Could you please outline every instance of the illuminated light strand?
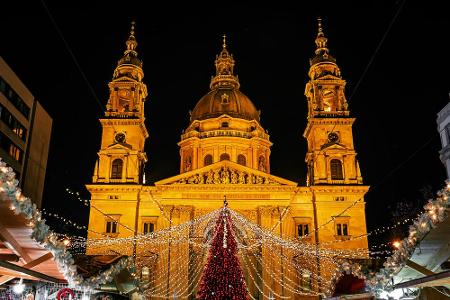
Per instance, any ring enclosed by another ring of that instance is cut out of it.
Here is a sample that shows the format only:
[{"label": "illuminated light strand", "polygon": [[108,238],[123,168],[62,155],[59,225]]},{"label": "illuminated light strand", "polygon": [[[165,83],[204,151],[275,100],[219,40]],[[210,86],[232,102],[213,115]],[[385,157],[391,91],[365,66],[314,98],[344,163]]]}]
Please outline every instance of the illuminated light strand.
[{"label": "illuminated light strand", "polygon": [[[186,257],[182,255],[178,256],[176,260],[172,262],[171,261],[170,269],[171,271],[175,271],[172,266],[177,266],[182,265],[182,266],[186,265],[189,266],[189,262],[195,258],[193,257],[197,254],[193,252],[187,257]],[[156,293],[156,291],[158,291],[159,286],[166,285],[166,281],[162,280],[168,275],[169,271],[169,268],[168,268],[162,267],[164,268],[158,268],[158,274],[159,276],[152,281],[161,283],[156,286],[153,286],[152,289],[154,289]],[[162,259],[160,265],[161,265],[165,264],[164,263]],[[181,259],[185,259],[184,260],[180,263]],[[172,279],[169,279],[169,283],[170,281]],[[168,252],[168,249],[167,251],[164,252]]]},{"label": "illuminated light strand", "polygon": [[300,239],[302,239],[310,237],[313,233],[317,232],[332,222],[334,222],[336,218],[341,216],[356,205],[362,200],[365,199],[362,197],[356,200],[343,210],[339,213],[336,215],[332,216],[329,220],[315,228],[308,234],[301,237]]},{"label": "illuminated light strand", "polygon": [[[309,259],[302,263],[306,263],[309,268],[305,268],[299,267],[298,263],[294,263],[280,251],[276,252],[277,248],[273,249],[273,247],[271,250],[265,252],[269,255],[272,260],[278,260],[281,256],[282,262],[284,258],[285,263],[291,268],[288,268],[287,267],[287,271],[294,275],[297,279],[300,279],[296,273],[291,270],[293,267],[297,272],[299,271],[306,270],[310,272],[312,277],[316,279],[326,283],[331,284],[331,280],[329,280],[325,278],[320,276],[313,271],[317,269],[317,265],[312,264],[309,264]],[[262,257],[260,255],[256,255],[257,259],[260,260],[260,264],[264,264]],[[288,280],[292,282],[296,285],[296,283],[292,281],[288,276],[287,279]],[[339,262],[332,261],[328,263],[334,263],[334,265]],[[313,284],[315,284],[318,289],[319,287],[314,281]],[[281,269],[280,271],[280,276],[281,274]],[[330,289],[326,289],[327,291]]]},{"label": "illuminated light strand", "polygon": [[[284,296],[280,295],[273,290],[264,280],[263,278],[256,269],[256,268],[254,269],[259,279],[260,279],[264,286],[265,286],[276,296],[283,299],[290,299],[290,297],[288,296]],[[245,255],[241,255],[241,256],[245,262],[245,267],[249,270],[248,274],[253,278],[254,277],[249,274],[252,274],[251,268],[248,265],[246,260],[245,259]],[[256,282],[255,285],[257,285]],[[271,274],[270,275],[271,277]],[[272,278],[273,280],[273,277]]]},{"label": "illuminated light strand", "polygon": [[[202,260],[204,262],[205,257],[204,252],[201,252],[199,256],[197,253],[193,252],[191,255],[190,259],[187,260],[187,269],[189,273],[194,268],[189,268],[192,260],[197,261],[197,266],[195,270],[194,269],[195,274],[193,277],[197,278],[188,283],[184,291],[180,292],[179,296],[184,295],[199,278],[200,271],[202,271],[204,264],[200,264]],[[171,291],[167,291],[167,281],[162,281],[157,287],[152,287],[146,290],[146,294],[153,296],[161,297],[166,298],[166,296],[161,294],[156,293],[160,291],[156,288],[164,284],[164,289],[168,295]],[[184,276],[176,276],[181,278],[183,284],[186,281]],[[169,286],[171,286],[170,281],[173,279],[169,279]],[[188,275],[188,279],[192,277],[192,273],[190,276]],[[195,254],[196,258],[192,258]],[[172,270],[172,266],[170,266],[171,271]],[[174,262],[173,266],[176,265]],[[189,295],[193,292],[191,291]],[[163,278],[164,276],[159,277]]]},{"label": "illuminated light strand", "polygon": [[[306,262],[307,268],[300,267],[297,263],[292,262],[283,254],[281,252],[277,253],[280,257],[275,256],[275,251],[268,251],[270,256],[272,260],[276,261],[281,257],[290,268],[287,268],[287,271],[294,275],[298,279],[302,279],[294,272],[292,272],[291,268],[295,269],[297,272],[307,270],[312,278],[317,280],[317,282],[312,282],[312,285],[315,285],[318,290],[320,287],[319,282],[331,285],[331,280],[330,280],[316,274],[317,265],[311,264],[310,265],[308,259]],[[325,287],[321,288],[327,292],[330,291],[329,287]],[[289,277],[285,278],[295,285],[297,284],[292,281]],[[327,263],[335,265],[337,264],[336,260],[331,262]],[[262,260],[262,257],[258,257],[258,259]],[[302,263],[306,263],[303,260]],[[280,274],[281,276],[281,269]]]},{"label": "illuminated light strand", "polygon": [[[319,294],[314,291],[310,291],[312,292],[310,293],[300,290],[295,289],[295,288],[288,284],[281,283],[277,278],[282,275],[281,274],[281,269],[279,273],[270,271],[273,269],[269,266],[267,266],[267,263],[264,263],[264,260],[256,254],[252,254],[258,261],[263,267],[263,268],[276,283],[285,288],[289,291],[294,294],[303,295],[317,295]],[[247,258],[247,262],[250,261],[250,263],[253,269],[258,275],[258,276],[263,282],[263,278],[260,276],[258,271],[256,267],[253,263],[251,259],[248,254],[244,256],[248,257]],[[291,282],[295,285],[299,285],[298,284],[292,281],[289,277],[290,276],[286,276],[283,278]],[[286,268],[286,270],[290,270],[290,268]],[[296,276],[297,278],[298,280],[298,276]],[[294,275],[295,277],[295,272]],[[291,297],[286,297],[289,298]]]},{"label": "illuminated light strand", "polygon": [[[151,292],[155,297],[158,293],[162,293],[169,294],[171,290],[167,290],[167,283],[171,287],[173,292],[177,291],[178,286],[186,281],[186,277],[181,274],[185,272],[177,271],[178,276],[171,276],[167,278],[169,282],[164,280],[168,275],[170,271],[175,271],[173,265],[168,268],[161,268],[164,270],[158,269],[161,273],[159,279],[153,281],[160,283],[151,287]],[[181,268],[178,268],[182,270],[186,269],[189,270],[189,263],[190,259],[193,259],[193,255],[188,258],[183,259],[186,262],[177,264]]]},{"label": "illuminated light strand", "polygon": [[0,200],[5,202],[15,214],[20,216],[28,220],[28,225],[31,229],[28,236],[39,243],[52,253],[59,270],[67,281],[70,286],[76,286],[80,289],[93,289],[109,281],[108,279],[124,270],[128,268],[130,261],[126,258],[121,259],[104,271],[87,279],[85,279],[78,273],[71,254],[67,249],[67,247],[63,242],[58,240],[58,236],[52,232],[42,217],[41,211],[37,209],[36,205],[32,203],[31,199],[24,196],[18,186],[19,182],[15,177],[15,173],[11,167],[7,167],[6,163],[0,160]]},{"label": "illuminated light strand", "polygon": [[[355,255],[367,254],[369,252],[366,250],[358,251],[360,250],[345,251],[339,250],[339,251],[327,249],[325,250],[321,250],[319,255],[322,256],[326,256],[324,257],[337,253],[348,256]],[[428,212],[430,219],[435,220],[439,218],[437,213],[432,209]],[[268,241],[274,243],[275,244],[279,244],[280,241],[275,238],[268,238],[266,237]],[[423,226],[426,229],[428,226],[425,222]],[[285,244],[289,246],[289,242]],[[296,250],[298,250],[295,248],[291,248]],[[422,226],[422,224],[419,225]]]},{"label": "illuminated light strand", "polygon": [[[66,191],[72,195],[76,196],[78,200],[88,207],[89,203],[95,209],[101,213],[105,216],[110,218],[118,224],[133,232],[134,234],[134,229],[129,228],[129,227],[119,222],[110,216],[104,213],[90,203],[90,200],[83,199],[79,196],[79,192],[74,192],[67,188],[66,187]],[[338,214],[323,224],[316,228],[311,232],[307,235],[300,237],[300,239],[306,238],[316,231],[317,231],[324,227],[328,224],[332,222],[335,218],[340,216],[348,210],[357,204],[363,197],[358,199]],[[167,215],[161,204],[156,200],[151,191],[148,191],[149,196],[159,209],[162,216],[169,222],[170,226],[172,225],[172,221]],[[288,214],[290,206],[286,206],[281,214],[281,218],[277,222],[269,231],[273,231],[283,220]],[[296,196],[293,194],[292,198]],[[294,193],[297,194],[298,192]]]},{"label": "illuminated light strand", "polygon": [[73,221],[65,217],[61,216],[56,213],[47,212],[44,207],[44,209],[42,209],[42,214],[45,215],[49,216],[61,221],[65,222],[70,225],[80,230],[87,230],[87,226],[83,225],[80,225]]},{"label": "illuminated light strand", "polygon": [[90,200],[84,199],[81,198],[79,192],[73,192],[71,189],[67,188],[66,188],[66,192],[76,197],[84,206],[88,206],[88,208],[90,204]]},{"label": "illuminated light strand", "polygon": [[[186,282],[186,277],[182,276],[177,276],[178,280],[178,282],[172,289],[172,290],[166,292],[166,294],[168,294],[172,292],[177,292],[177,288],[182,284],[186,283],[186,286],[183,291],[179,290],[178,292],[178,296],[185,296],[185,292],[189,292],[190,289],[193,285],[199,278],[198,278],[203,269],[203,265],[198,262],[197,265],[194,270],[195,275],[192,274],[188,275],[188,279],[193,275],[193,276],[198,279]],[[156,291],[152,289],[148,294],[152,296],[159,296]],[[175,285],[170,283],[171,278],[170,280],[169,278],[169,287]],[[187,268],[189,274],[191,272],[188,264]],[[162,282],[163,285],[166,285],[166,282]],[[187,295],[186,296],[188,296],[192,293],[192,291]],[[167,288],[166,286],[165,289]]]},{"label": "illuminated light strand", "polygon": [[[321,246],[326,245],[337,243],[342,243],[359,239],[369,236],[375,233],[376,234],[382,233],[390,229],[392,229],[400,225],[400,223],[407,223],[412,219],[406,219],[392,226],[388,226],[384,228],[374,230],[369,233],[348,239],[342,240],[332,241],[320,244]],[[86,226],[76,224],[76,223],[64,217],[59,216],[55,213],[49,213],[43,212],[46,214],[67,222],[72,225],[78,229],[86,229]],[[159,202],[155,199],[150,191],[148,192],[151,198],[157,205],[160,210],[161,214],[171,223],[173,222],[167,216],[164,210],[161,206]],[[74,192],[67,188],[66,191],[70,194],[77,197],[77,199],[85,205],[89,205],[90,201],[81,198],[78,192]],[[273,231],[282,221],[288,213],[289,207],[290,206],[286,206],[283,210],[281,220],[278,220],[276,224],[272,227],[270,231]],[[106,235],[101,233],[93,231],[94,233],[99,234]],[[130,228],[127,229],[134,232],[134,230]],[[118,222],[116,222],[120,225],[125,225]],[[106,216],[108,215],[102,212]],[[114,221],[116,220],[112,218]]]},{"label": "illuminated light strand", "polygon": [[[196,219],[178,225],[155,231],[149,234],[144,235],[140,234],[133,236],[119,238],[109,239],[108,240],[99,238],[100,239],[89,239],[87,242],[88,245],[93,247],[108,244],[108,245],[115,244],[123,244],[141,241],[145,241],[146,243],[159,244],[165,243],[169,241],[172,242],[179,242],[180,240],[184,240],[190,237],[185,237],[177,239],[174,239],[172,235],[178,235],[185,230],[189,230],[193,226],[217,216],[219,210],[215,210]],[[164,236],[170,236],[164,240],[158,239]]]},{"label": "illuminated light strand", "polygon": [[159,209],[162,216],[169,222],[170,226],[172,226],[172,219],[168,217],[162,206],[159,201],[157,201],[151,192],[152,191],[148,191],[148,193],[152,201],[156,204]]},{"label": "illuminated light strand", "polygon": [[[248,274],[252,280],[254,285],[262,296],[270,300],[273,300],[263,292],[259,286],[259,284],[254,278],[252,274],[252,272],[248,272]],[[243,260],[244,264],[247,269],[249,269],[248,265],[246,264],[245,260]],[[249,292],[248,294],[250,294]]]},{"label": "illuminated light strand", "polygon": [[[276,235],[270,233],[260,227],[256,224],[249,221],[244,217],[236,212],[230,209],[230,211],[234,219],[247,224],[255,232],[261,237],[262,242],[271,242],[280,245],[282,245],[287,248],[292,249],[304,254],[312,255],[316,252],[316,248],[312,245],[308,243],[300,243],[296,240],[283,239]],[[327,256],[331,257],[340,256],[345,256],[350,257],[355,254],[355,258],[359,258],[362,256],[367,257],[367,249],[359,249],[355,250],[341,249],[321,248],[319,252],[321,256]]]},{"label": "illuminated light strand", "polygon": [[[108,215],[104,213],[94,206],[92,204],[90,200],[81,198],[79,192],[75,192],[68,188],[66,188],[66,192],[76,197],[83,205],[88,206],[94,207],[96,210],[107,216]],[[147,191],[149,195],[152,200],[157,206],[159,209],[161,214],[169,223],[171,226],[173,221],[168,217],[159,201],[156,200],[151,192],[152,191]],[[130,230],[134,232],[134,230],[130,228],[127,228]],[[119,225],[120,223],[116,221]]]},{"label": "illuminated light strand", "polygon": [[[270,230],[270,232],[274,232],[272,231],[279,226],[287,215],[288,215],[290,208],[290,206],[286,206],[283,210],[282,214],[281,212],[281,217],[277,221],[272,227]],[[294,195],[294,197],[297,193],[297,190]]]},{"label": "illuminated light strand", "polygon": [[[387,228],[392,228],[401,224],[409,222],[411,219],[408,218],[408,219],[401,221],[397,222],[397,224]],[[322,243],[321,245],[323,246],[324,245],[332,244],[340,242],[344,242],[348,240],[341,240],[343,241],[338,240],[338,241],[326,243]],[[391,244],[391,242],[387,242],[389,243],[382,244],[378,246],[375,245],[371,247],[373,248],[378,248],[383,246],[387,246]],[[109,236],[105,234],[91,230],[87,230],[89,231],[99,235],[103,235],[103,236],[107,237]],[[369,253],[372,257],[375,254],[383,253],[383,252],[379,252],[369,251]],[[384,251],[384,254],[385,253],[389,253],[392,251]],[[373,231],[380,231],[380,229],[376,229]],[[52,216],[55,216],[57,214],[52,214]],[[385,230],[387,229],[383,228],[381,229]],[[49,213],[48,213],[49,215],[51,214]]]},{"label": "illuminated light strand", "polygon": [[[276,253],[274,252],[278,251],[278,249],[279,245],[275,245],[277,246],[273,248],[270,248],[273,250],[268,252],[270,253]],[[250,249],[241,246],[241,248],[246,250],[249,252],[251,251],[248,251]],[[271,243],[269,243],[265,244],[266,247],[270,247],[271,245]],[[314,271],[315,267],[314,265],[313,268],[310,269],[313,269]],[[264,243],[260,243],[261,245]],[[236,224],[238,223],[236,222],[235,222]],[[315,254],[313,253],[312,253],[313,255]],[[323,258],[322,260],[324,260]],[[290,263],[289,261],[288,263]]]},{"label": "illuminated light strand", "polygon": [[352,237],[348,239],[339,240],[326,242],[322,243],[319,243],[320,246],[328,245],[332,244],[348,242],[370,236],[381,234],[388,231],[389,230],[394,229],[399,226],[403,225],[415,220],[415,218],[408,218],[401,221],[396,222],[394,225],[390,225],[375,229],[368,233],[356,236],[357,237]]},{"label": "illuminated light strand", "polygon": [[[273,276],[273,274],[272,273],[269,274],[275,281],[279,281],[275,279],[278,277],[276,276],[278,275]],[[269,273],[270,268],[265,268],[265,271],[266,269]],[[270,251],[267,253],[273,253],[276,251]],[[242,249],[249,250],[247,249],[246,248],[241,246]],[[237,220],[238,222],[235,222],[236,226],[237,225],[239,221],[239,220]],[[277,245],[276,250],[279,250],[277,249],[279,245]],[[312,276],[316,275],[312,272],[310,272],[314,275]],[[310,268],[313,270],[316,268],[314,267],[315,268]],[[259,273],[258,272],[258,277],[260,277]],[[306,294],[304,293],[306,292],[302,291],[303,294]],[[295,276],[297,276],[297,279],[298,277],[296,273]],[[281,286],[282,284],[278,282]],[[288,261],[287,259],[284,260]],[[324,280],[323,280],[324,282],[326,281]],[[288,269],[290,272],[289,268]],[[238,225],[237,227],[239,227]]]},{"label": "illuminated light strand", "polygon": [[72,191],[68,188],[66,188],[66,190],[69,194],[74,195],[76,195],[77,199],[81,202],[86,206],[89,206],[97,211],[107,218],[111,220],[115,223],[134,233],[135,233],[135,230],[113,218],[113,217],[108,214],[105,213],[101,210],[94,206],[90,200],[87,200],[83,199],[80,197],[78,192],[74,192]]},{"label": "illuminated light strand", "polygon": [[427,233],[439,223],[444,221],[448,217],[446,211],[450,205],[449,199],[450,197],[450,181],[446,181],[446,185],[444,188],[437,192],[437,196],[433,199],[430,199],[426,205],[424,206],[425,212],[420,215],[409,228],[408,236],[401,241],[398,247],[386,261],[384,264],[384,268],[377,273],[373,274],[362,274],[360,270],[352,271],[356,277],[366,278],[366,281],[371,289],[377,294],[386,289],[393,289],[391,278],[400,271],[414,252],[416,247]]},{"label": "illuminated light strand", "polygon": [[[366,236],[370,236],[372,234],[377,233],[375,234],[381,233],[393,228],[397,227],[399,224],[394,225],[396,226],[391,226],[386,228],[378,229],[376,229],[369,233],[364,235],[361,235],[357,237],[353,237],[349,239],[332,241],[326,243],[322,243],[322,245],[327,245],[337,243],[341,243],[353,240],[362,238]],[[172,222],[167,216],[165,212],[162,208],[160,203],[155,199],[150,191],[148,191],[151,197],[151,198],[159,208],[162,215],[170,222]],[[77,197],[78,200],[84,204],[87,205],[89,204],[89,200],[85,200],[80,197],[78,192],[74,192],[69,189],[66,189],[69,193]],[[281,219],[281,223],[285,216],[288,215],[289,206],[286,206],[283,211]],[[280,221],[279,219],[276,224],[272,227],[271,231],[272,231],[279,225]],[[405,223],[407,222],[411,219],[407,219],[401,222]],[[93,233],[105,235],[104,234],[96,232]],[[127,228],[131,231],[135,231],[130,228]],[[106,215],[108,214],[103,214]]]}]

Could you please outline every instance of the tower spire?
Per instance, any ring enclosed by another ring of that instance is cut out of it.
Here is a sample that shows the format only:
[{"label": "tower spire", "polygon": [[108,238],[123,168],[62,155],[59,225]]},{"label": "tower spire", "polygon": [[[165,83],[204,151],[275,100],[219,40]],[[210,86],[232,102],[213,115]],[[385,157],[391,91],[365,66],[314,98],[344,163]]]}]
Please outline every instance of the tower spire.
[{"label": "tower spire", "polygon": [[224,34],[223,37],[223,46],[222,44],[224,50],[225,48],[226,50],[226,45],[227,47],[226,42],[226,34]]},{"label": "tower spire", "polygon": [[322,55],[327,54],[329,53],[329,49],[327,47],[327,39],[323,31],[322,24],[322,20],[319,16],[317,20],[318,22],[318,32],[315,41],[317,48],[314,52],[318,55]]},{"label": "tower spire", "polygon": [[318,63],[326,62],[330,62],[335,64],[336,62],[335,58],[330,55],[329,53],[329,49],[327,45],[328,40],[325,35],[324,32],[322,22],[322,20],[319,16],[317,19],[318,24],[318,28],[317,35],[315,41],[316,46],[315,55],[314,57],[310,59],[310,65],[312,66]]},{"label": "tower spire", "polygon": [[215,63],[216,71],[216,75],[211,79],[210,88],[213,89],[223,86],[230,86],[235,88],[239,88],[239,84],[237,76],[234,75],[234,69],[235,61],[232,54],[229,53],[227,49],[226,36],[224,33],[222,43],[222,50],[219,55],[216,55]]},{"label": "tower spire", "polygon": [[124,53],[126,55],[130,53],[131,53],[135,56],[137,56],[136,47],[137,47],[137,43],[136,39],[134,35],[135,33],[135,21],[132,21],[131,24],[130,34],[128,39],[126,42],[126,49]]},{"label": "tower spire", "polygon": [[322,24],[322,20],[319,16],[319,18],[317,18],[317,31],[316,44],[317,48],[315,52],[317,55],[328,56],[328,53],[329,51],[327,47],[327,42],[328,40],[323,32]]},{"label": "tower spire", "polygon": [[[142,65],[143,65],[142,61],[138,58],[138,54],[136,50],[138,44],[135,35],[135,23],[133,20],[131,23],[130,33],[128,38],[125,43],[126,44],[126,48],[124,52],[123,56],[119,61],[113,76],[114,79],[124,76],[135,79],[136,80],[141,81],[143,77]],[[136,70],[136,67],[140,70],[136,73],[132,71]],[[138,77],[137,73],[141,73]]]}]

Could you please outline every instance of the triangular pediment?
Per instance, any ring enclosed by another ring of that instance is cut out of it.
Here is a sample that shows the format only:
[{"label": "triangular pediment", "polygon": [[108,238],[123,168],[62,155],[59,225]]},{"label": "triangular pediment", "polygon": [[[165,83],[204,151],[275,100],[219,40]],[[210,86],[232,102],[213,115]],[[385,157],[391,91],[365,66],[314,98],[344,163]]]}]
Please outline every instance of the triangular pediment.
[{"label": "triangular pediment", "polygon": [[106,148],[109,150],[116,149],[120,150],[125,149],[132,149],[132,146],[130,144],[124,143],[114,143],[110,145]]},{"label": "triangular pediment", "polygon": [[297,183],[280,177],[276,176],[229,161],[221,161],[205,167],[186,172],[172,177],[155,182],[155,186],[176,184],[183,185],[187,184],[208,185],[216,184],[219,185],[272,185],[297,186]]},{"label": "triangular pediment", "polygon": [[348,148],[343,145],[339,143],[327,143],[321,146],[321,150],[322,150],[326,149],[327,151],[330,150],[345,150]]}]

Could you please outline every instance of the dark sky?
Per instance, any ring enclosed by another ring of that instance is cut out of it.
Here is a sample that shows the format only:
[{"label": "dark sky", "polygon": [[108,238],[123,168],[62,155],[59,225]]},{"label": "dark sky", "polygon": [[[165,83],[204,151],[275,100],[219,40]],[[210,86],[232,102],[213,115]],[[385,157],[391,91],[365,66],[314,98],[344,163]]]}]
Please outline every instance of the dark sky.
[{"label": "dark sky", "polygon": [[[89,210],[63,191],[68,186],[88,198],[84,185],[90,182],[100,142],[101,129],[99,121],[108,98],[108,83],[118,60],[122,55],[131,20],[135,20],[139,56],[144,60],[145,82],[150,90],[146,106],[146,124],[150,134],[146,147],[149,159],[146,170],[147,176],[152,181],[178,174],[179,165],[178,142],[182,131],[188,124],[188,112],[208,90],[210,77],[214,72],[214,58],[221,48],[221,35],[226,32],[230,51],[235,57],[242,90],[262,112],[262,124],[269,132],[272,141],[271,170],[273,174],[305,184],[305,163],[306,143],[302,136],[306,123],[307,104],[304,95],[309,59],[313,55],[317,16],[322,16],[331,54],[336,57],[347,84],[347,98],[354,93],[349,102],[352,115],[357,118],[354,128],[354,139],[365,183],[374,187],[366,196],[369,230],[389,223],[391,206],[400,201],[421,199],[421,189],[429,185],[434,192],[444,184],[445,172],[439,158],[440,141],[436,127],[436,114],[449,100],[450,90],[448,48],[450,21],[441,1],[406,1],[356,92],[355,87],[398,9],[403,1],[296,1],[296,5],[276,1],[266,5],[260,3],[211,1],[205,6],[188,1],[183,5],[172,2],[145,1],[146,5],[137,1],[119,2],[46,1],[46,5],[57,26],[53,24],[41,1],[8,1],[16,4],[2,4],[0,53],[53,118],[53,131],[47,173],[44,206],[49,210],[86,224]],[[76,64],[68,48],[76,59]]]}]

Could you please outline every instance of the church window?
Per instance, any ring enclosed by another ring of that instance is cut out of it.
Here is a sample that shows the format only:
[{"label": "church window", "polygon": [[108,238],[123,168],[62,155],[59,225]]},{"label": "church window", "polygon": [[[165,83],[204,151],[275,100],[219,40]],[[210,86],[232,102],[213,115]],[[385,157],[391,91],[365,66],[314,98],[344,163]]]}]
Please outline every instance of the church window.
[{"label": "church window", "polygon": [[106,233],[117,233],[117,222],[115,221],[107,221],[106,224]]},{"label": "church window", "polygon": [[222,122],[221,127],[224,128],[228,128],[229,127],[229,123],[227,122]]},{"label": "church window", "polygon": [[110,215],[106,217],[105,232],[105,233],[112,234],[116,234],[119,232],[118,228],[118,224],[120,216],[121,215]]},{"label": "church window", "polygon": [[246,166],[246,159],[245,155],[241,154],[239,154],[237,158],[238,165],[239,164],[245,166]]},{"label": "church window", "polygon": [[331,179],[334,180],[342,180],[343,178],[342,162],[338,159],[332,159],[330,162],[331,175]]},{"label": "church window", "polygon": [[112,163],[111,175],[111,179],[121,179],[122,177],[123,161],[120,159],[115,159]]},{"label": "church window", "polygon": [[204,166],[207,166],[212,164],[213,163],[213,159],[212,155],[208,154],[204,157]]},{"label": "church window", "polygon": [[230,160],[230,158],[229,154],[225,153],[224,153],[220,155],[220,161],[226,160]]},{"label": "church window", "polygon": [[152,222],[144,222],[143,225],[143,234],[146,234],[154,232],[155,228],[155,224]]},{"label": "church window", "polygon": [[309,233],[309,224],[298,224],[297,227],[297,231],[298,231],[297,233],[299,238],[304,237],[302,236],[307,236]]},{"label": "church window", "polygon": [[336,223],[336,235],[339,236],[348,236],[348,223],[344,222],[338,222],[340,223]]}]

